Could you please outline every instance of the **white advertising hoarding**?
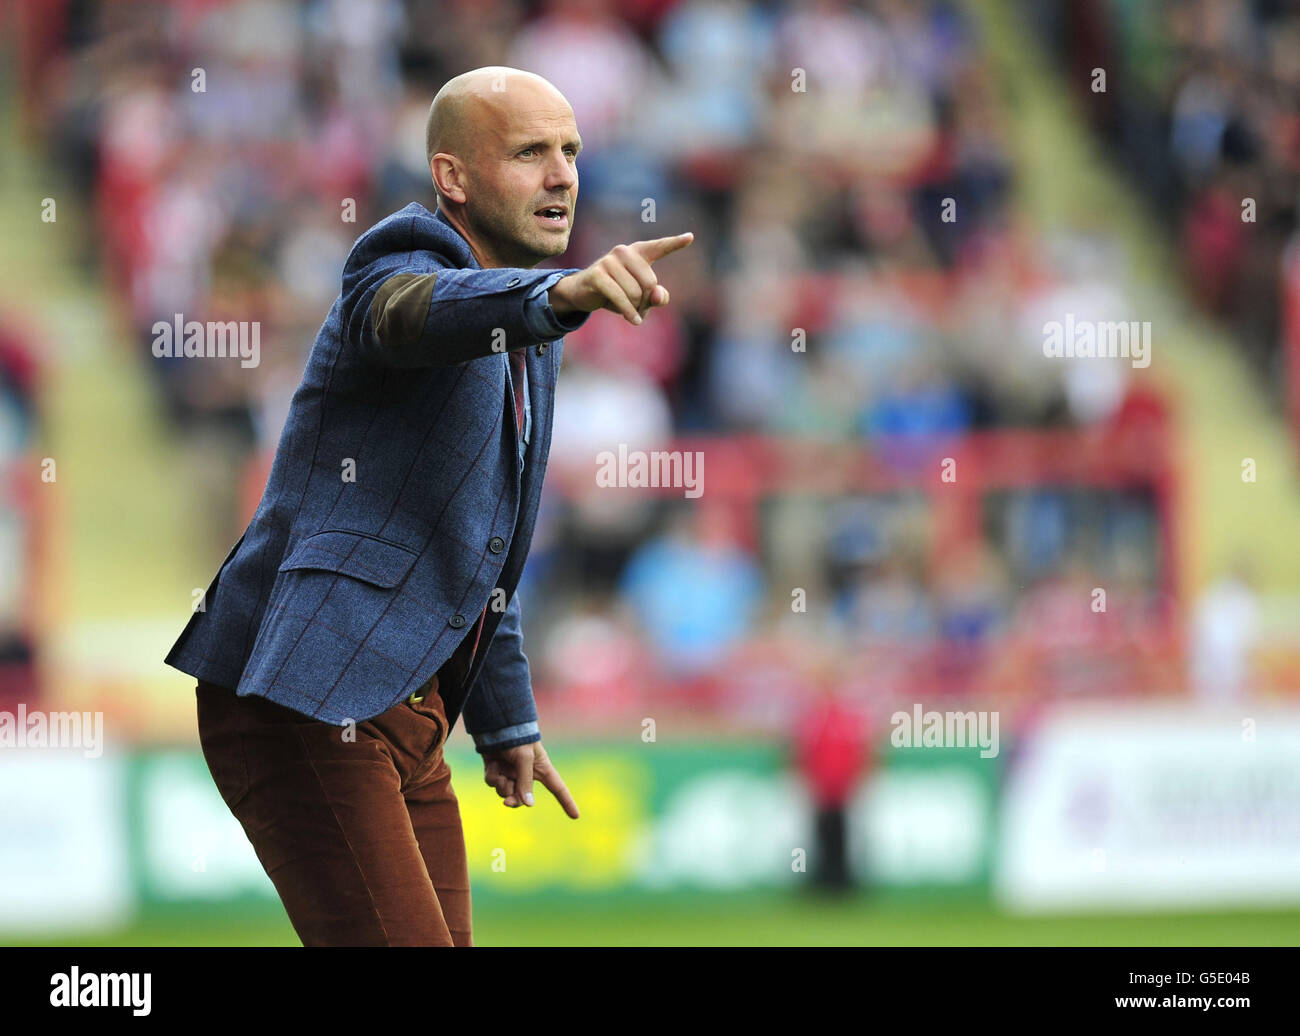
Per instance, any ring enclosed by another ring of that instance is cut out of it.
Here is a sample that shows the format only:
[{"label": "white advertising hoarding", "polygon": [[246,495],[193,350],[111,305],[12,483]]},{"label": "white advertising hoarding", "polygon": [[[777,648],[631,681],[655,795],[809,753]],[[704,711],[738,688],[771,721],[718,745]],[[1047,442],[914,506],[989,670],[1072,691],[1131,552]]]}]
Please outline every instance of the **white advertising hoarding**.
[{"label": "white advertising hoarding", "polygon": [[130,875],[124,759],[111,752],[89,758],[81,749],[11,748],[0,750],[0,892],[0,929],[7,933],[104,927],[127,920],[135,904]]},{"label": "white advertising hoarding", "polygon": [[1107,909],[1206,908],[1300,903],[1300,708],[1261,704],[1216,708],[1189,703],[1111,704],[1057,706],[1020,740],[1021,749],[1008,761],[998,851],[993,874],[994,895],[1004,908],[1021,912]]}]

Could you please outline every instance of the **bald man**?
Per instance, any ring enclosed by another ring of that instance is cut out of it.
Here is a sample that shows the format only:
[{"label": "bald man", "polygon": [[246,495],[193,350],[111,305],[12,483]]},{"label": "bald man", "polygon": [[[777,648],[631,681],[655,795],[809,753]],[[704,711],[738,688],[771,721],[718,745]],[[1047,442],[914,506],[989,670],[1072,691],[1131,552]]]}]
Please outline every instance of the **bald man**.
[{"label": "bald man", "polygon": [[575,213],[581,141],[571,107],[550,83],[529,72],[490,66],[445,83],[431,105],[425,141],[438,210],[411,203],[361,234],[346,261],[339,295],[318,335],[289,412],[260,506],[209,586],[165,662],[195,677],[199,738],[216,787],[245,830],[304,945],[472,945],[471,900],[464,838],[443,746],[461,714],[484,764],[484,778],[508,808],[533,807],[535,780],[576,820],[578,805],[542,746],[516,590],[531,541],[550,442],[554,391],[565,335],[602,308],[636,325],[670,299],[652,264],[692,242],[691,233],[618,246],[585,269],[535,270],[538,262],[565,253]]}]

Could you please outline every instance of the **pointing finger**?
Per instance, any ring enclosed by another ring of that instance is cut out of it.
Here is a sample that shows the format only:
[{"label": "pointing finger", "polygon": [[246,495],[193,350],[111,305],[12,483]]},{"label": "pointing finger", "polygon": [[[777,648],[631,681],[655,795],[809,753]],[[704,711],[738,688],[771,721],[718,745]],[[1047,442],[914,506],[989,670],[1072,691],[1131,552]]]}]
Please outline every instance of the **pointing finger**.
[{"label": "pointing finger", "polygon": [[693,232],[688,232],[675,236],[632,243],[631,247],[648,261],[653,262],[687,246],[693,241]]},{"label": "pointing finger", "polygon": [[557,770],[552,766],[543,770],[538,776],[541,781],[560,803],[566,814],[573,819],[579,819],[579,812],[575,801]]}]

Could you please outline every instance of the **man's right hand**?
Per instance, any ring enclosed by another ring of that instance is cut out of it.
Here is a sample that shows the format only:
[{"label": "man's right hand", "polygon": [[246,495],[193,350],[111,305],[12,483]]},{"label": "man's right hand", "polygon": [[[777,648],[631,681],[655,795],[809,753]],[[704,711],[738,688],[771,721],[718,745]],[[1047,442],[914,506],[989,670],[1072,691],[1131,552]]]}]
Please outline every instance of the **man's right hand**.
[{"label": "man's right hand", "polygon": [[557,315],[606,309],[619,313],[632,324],[641,325],[644,313],[651,307],[668,305],[669,293],[657,280],[651,264],[669,254],[687,246],[693,241],[693,233],[687,232],[676,236],[618,245],[584,270],[562,278],[548,291],[548,301]]}]

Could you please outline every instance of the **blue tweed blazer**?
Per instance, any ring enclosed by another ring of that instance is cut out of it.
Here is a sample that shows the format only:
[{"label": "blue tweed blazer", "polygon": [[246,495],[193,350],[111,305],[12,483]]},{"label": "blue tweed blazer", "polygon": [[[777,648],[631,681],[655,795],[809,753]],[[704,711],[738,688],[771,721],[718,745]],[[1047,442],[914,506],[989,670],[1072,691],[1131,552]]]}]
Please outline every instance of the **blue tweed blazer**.
[{"label": "blue tweed blazer", "polygon": [[[466,242],[443,215],[413,202],[361,234],[346,260],[341,291],[315,341],[280,439],[263,497],[248,527],[229,553],[165,661],[181,671],[244,695],[257,695],[334,725],[373,718],[420,689],[443,664],[489,605],[477,655],[461,686],[439,686],[451,728],[461,714],[480,752],[540,739],[516,589],[531,542],[551,438],[554,388],[562,362],[563,332],[581,326],[585,313],[561,324],[546,305],[547,324],[538,325],[537,309],[551,283],[577,270],[481,269]],[[385,327],[381,343],[371,313],[375,293],[390,277],[438,274],[422,326]],[[511,374],[504,350],[525,349],[531,431],[521,464],[520,435],[507,394]]]}]

